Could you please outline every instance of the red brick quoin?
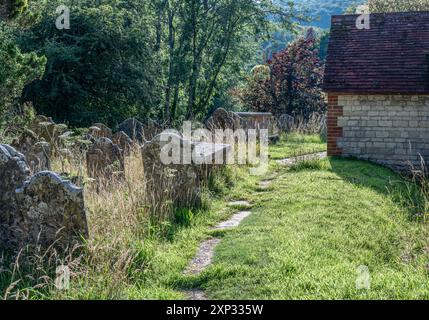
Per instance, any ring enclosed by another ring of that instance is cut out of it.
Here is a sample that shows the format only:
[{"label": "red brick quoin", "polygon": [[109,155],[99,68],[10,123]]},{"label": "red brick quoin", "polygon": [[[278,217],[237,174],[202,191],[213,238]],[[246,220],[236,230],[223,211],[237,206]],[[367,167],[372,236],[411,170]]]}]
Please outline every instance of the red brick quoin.
[{"label": "red brick quoin", "polygon": [[338,95],[328,94],[328,135],[327,133],[328,140],[328,156],[342,156],[342,149],[337,146],[337,140],[343,136],[343,129],[338,126],[338,117],[343,116],[343,107],[338,105]]}]

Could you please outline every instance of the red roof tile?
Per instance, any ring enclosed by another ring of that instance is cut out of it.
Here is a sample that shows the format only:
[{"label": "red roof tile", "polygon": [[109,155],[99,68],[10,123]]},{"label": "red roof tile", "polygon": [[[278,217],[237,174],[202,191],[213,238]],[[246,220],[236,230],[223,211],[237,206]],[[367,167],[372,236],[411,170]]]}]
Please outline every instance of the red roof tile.
[{"label": "red roof tile", "polygon": [[345,93],[354,93],[381,94],[385,93],[396,94],[429,94],[429,12],[410,12],[406,13],[379,13],[370,15],[370,30],[359,30],[356,26],[357,15],[332,16],[331,34],[328,52],[323,89],[328,92]]}]

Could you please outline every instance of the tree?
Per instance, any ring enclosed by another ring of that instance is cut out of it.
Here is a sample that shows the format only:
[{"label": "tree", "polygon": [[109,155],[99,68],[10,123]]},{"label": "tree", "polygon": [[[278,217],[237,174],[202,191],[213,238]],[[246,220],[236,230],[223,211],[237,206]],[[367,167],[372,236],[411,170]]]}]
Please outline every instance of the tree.
[{"label": "tree", "polygon": [[253,74],[246,86],[239,96],[242,102],[249,108],[254,111],[260,111],[271,112],[277,115],[285,114],[298,115],[298,114],[308,118],[312,112],[324,112],[326,107],[321,87],[323,75],[323,63],[319,58],[319,41],[315,39],[313,34],[309,32],[307,37],[298,39],[292,43],[285,49],[275,54],[271,60],[269,60],[267,66],[259,67],[253,70]]},{"label": "tree", "polygon": [[369,0],[368,3],[370,12],[396,12],[417,11],[429,11],[429,0]]},{"label": "tree", "polygon": [[28,9],[28,1],[26,0],[2,0],[2,2],[0,5],[0,20],[7,21],[13,19],[22,14]]},{"label": "tree", "polygon": [[73,1],[68,4],[72,13],[70,30],[58,30],[55,25],[55,7],[65,1],[51,1],[45,9],[45,13],[37,23],[21,35],[21,46],[29,51],[35,51],[47,57],[46,71],[42,79],[27,86],[24,96],[25,100],[33,101],[37,111],[51,116],[58,121],[65,121],[76,126],[86,126],[96,121],[102,121],[112,126],[131,116],[150,116],[159,103],[159,72],[151,41],[150,29],[146,20],[147,13],[145,4],[138,1],[109,1],[109,4],[96,4],[96,1],[85,0],[73,5]]},{"label": "tree", "polygon": [[46,58],[42,56],[38,56],[33,52],[23,53],[16,43],[16,37],[14,33],[14,28],[5,23],[17,18],[18,15],[26,10],[27,3],[23,1],[11,1],[3,3],[0,7],[0,18],[5,20],[0,22],[0,115],[0,129],[7,116],[14,113],[18,104],[19,99],[25,86],[34,80],[40,78],[43,74],[46,62]]},{"label": "tree", "polygon": [[231,75],[238,77],[249,56],[249,50],[254,53],[255,49],[248,45],[264,34],[268,34],[272,21],[281,22],[287,30],[293,28],[293,19],[295,15],[291,7],[283,8],[268,0],[255,1],[249,0],[158,0],[152,5],[158,19],[154,21],[157,36],[156,47],[160,52],[165,52],[162,64],[165,76],[164,105],[164,118],[169,121],[179,118],[203,118],[215,103],[216,98],[226,97],[218,91],[229,91]]}]

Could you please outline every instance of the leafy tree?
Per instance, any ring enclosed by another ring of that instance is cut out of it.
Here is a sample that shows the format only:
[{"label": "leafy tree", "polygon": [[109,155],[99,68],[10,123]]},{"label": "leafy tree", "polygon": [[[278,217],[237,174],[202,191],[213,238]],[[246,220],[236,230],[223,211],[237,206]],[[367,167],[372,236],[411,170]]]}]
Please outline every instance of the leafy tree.
[{"label": "leafy tree", "polygon": [[4,21],[13,19],[25,12],[28,8],[28,0],[2,0],[2,2],[0,5],[0,20],[4,20]]},{"label": "leafy tree", "polygon": [[417,11],[429,11],[429,0],[369,0],[368,3],[370,12],[396,12]]},{"label": "leafy tree", "polygon": [[[27,53],[23,53],[17,45],[13,27],[6,24],[5,21],[0,21],[0,129],[8,116],[14,113],[18,104],[19,99],[25,86],[35,79],[39,78],[43,75],[46,58],[42,56],[38,56],[33,52]],[[24,8],[19,9],[15,8],[6,14],[2,11],[2,18],[7,17],[8,22],[14,18],[18,12],[22,12]],[[16,4],[22,4],[22,2],[13,2]]]},{"label": "leafy tree", "polygon": [[77,5],[72,2],[68,4],[72,13],[69,30],[58,30],[55,25],[55,7],[65,1],[51,1],[40,21],[22,34],[22,46],[29,51],[35,51],[48,57],[46,71],[42,79],[33,83],[26,88],[24,99],[32,101],[39,112],[49,115],[60,121],[67,121],[73,125],[85,126],[95,121],[102,121],[112,125],[128,117],[137,115],[144,116],[149,115],[159,102],[159,96],[156,60],[149,44],[151,43],[149,28],[145,19],[145,5],[137,1],[111,1],[99,4],[94,1],[79,1]]},{"label": "leafy tree", "polygon": [[227,92],[232,83],[230,79],[234,76],[238,78],[249,56],[249,51],[256,52],[254,48],[248,43],[257,43],[256,39],[268,33],[273,21],[280,23],[287,29],[291,29],[293,25],[294,12],[291,6],[287,8],[282,8],[268,0],[255,1],[249,0],[157,0],[154,5],[154,10],[158,18],[155,22],[157,38],[155,47],[162,52],[166,52],[162,65],[164,72],[165,83],[164,96],[164,118],[170,121],[181,117],[186,118],[203,118],[219,99],[224,102],[226,96],[218,92]]},{"label": "leafy tree", "polygon": [[324,112],[326,107],[321,88],[323,73],[323,63],[319,58],[319,41],[310,34],[305,38],[301,38],[290,44],[286,49],[275,54],[272,60],[268,60],[268,65],[264,66],[259,66],[253,70],[253,73],[246,86],[238,95],[241,101],[252,110],[271,112],[276,115],[285,114],[297,114],[307,117],[314,112]]}]

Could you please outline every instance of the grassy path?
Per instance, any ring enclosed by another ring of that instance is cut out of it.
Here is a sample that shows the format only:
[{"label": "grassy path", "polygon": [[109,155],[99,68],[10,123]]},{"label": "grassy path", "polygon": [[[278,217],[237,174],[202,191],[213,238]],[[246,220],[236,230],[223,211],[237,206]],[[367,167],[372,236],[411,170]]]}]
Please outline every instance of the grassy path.
[{"label": "grassy path", "polygon": [[[429,298],[429,264],[428,225],[413,218],[424,211],[412,207],[406,194],[413,195],[399,176],[384,168],[360,161],[340,159],[308,160],[289,167],[277,164],[279,159],[326,150],[326,145],[317,137],[288,135],[278,145],[270,147],[271,162],[270,171],[265,177],[250,176],[248,168],[243,167],[227,168],[228,173],[212,181],[208,200],[209,206],[193,213],[187,221],[178,222],[166,221],[159,225],[145,224],[141,226],[144,235],[131,233],[111,250],[115,255],[103,256],[103,247],[93,249],[94,256],[80,264],[81,272],[73,278],[69,291],[59,291],[52,287],[37,290],[23,280],[19,284],[30,299],[186,299],[189,292],[215,299],[392,299]],[[214,252],[213,263],[199,274],[183,274],[202,244],[211,239],[221,239]],[[216,230],[216,226],[244,209],[253,211],[236,229]],[[356,285],[359,266],[367,266],[371,277],[371,290],[357,290]],[[4,294],[12,281],[9,272],[0,272],[0,293]],[[229,201],[247,201],[253,205],[251,209],[228,206]]]},{"label": "grassy path", "polygon": [[[400,203],[404,199],[398,196],[403,192],[403,181],[389,170],[360,161],[328,159],[298,166],[295,170],[279,167],[272,169],[278,176],[273,182],[268,192],[253,193],[247,198],[256,205],[251,216],[244,221],[239,228],[225,233],[215,253],[214,264],[199,276],[188,283],[202,288],[210,298],[221,299],[364,299],[429,298],[427,226],[410,218],[410,212]],[[356,290],[357,269],[362,265],[369,267],[371,279],[371,290]]]}]

